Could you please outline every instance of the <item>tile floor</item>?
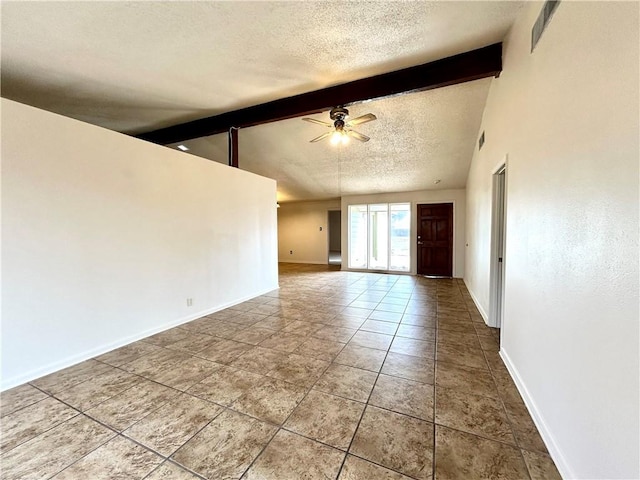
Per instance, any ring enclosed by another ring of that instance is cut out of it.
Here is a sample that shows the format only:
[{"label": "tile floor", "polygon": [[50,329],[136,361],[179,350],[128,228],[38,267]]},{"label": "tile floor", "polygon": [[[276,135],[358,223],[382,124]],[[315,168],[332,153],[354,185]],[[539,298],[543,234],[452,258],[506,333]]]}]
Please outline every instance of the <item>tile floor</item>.
[{"label": "tile floor", "polygon": [[277,479],[338,479],[342,480],[403,479],[556,479],[560,477],[498,353],[498,332],[485,326],[461,281],[335,271],[326,267],[282,264],[279,290],[159,334],[2,393],[1,398],[1,478],[6,479]]}]

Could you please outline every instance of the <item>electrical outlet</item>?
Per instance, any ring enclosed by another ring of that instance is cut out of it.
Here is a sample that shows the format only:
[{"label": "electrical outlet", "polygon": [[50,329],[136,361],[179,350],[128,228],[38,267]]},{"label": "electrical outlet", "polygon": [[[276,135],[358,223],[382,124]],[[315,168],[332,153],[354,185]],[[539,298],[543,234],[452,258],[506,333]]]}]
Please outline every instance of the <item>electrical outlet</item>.
[{"label": "electrical outlet", "polygon": [[193,298],[187,298],[186,301],[187,302],[187,306],[193,306]]},{"label": "electrical outlet", "polygon": [[291,249],[290,252],[291,256],[293,253],[293,252]]}]

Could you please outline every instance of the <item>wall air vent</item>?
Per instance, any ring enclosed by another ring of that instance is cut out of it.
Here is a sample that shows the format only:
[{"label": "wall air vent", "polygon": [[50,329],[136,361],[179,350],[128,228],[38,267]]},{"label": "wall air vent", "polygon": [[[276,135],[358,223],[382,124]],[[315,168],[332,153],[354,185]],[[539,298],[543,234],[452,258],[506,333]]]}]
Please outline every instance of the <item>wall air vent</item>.
[{"label": "wall air vent", "polygon": [[483,131],[480,137],[478,143],[479,141],[479,151],[482,148],[485,142],[485,132]]},{"label": "wall air vent", "polygon": [[561,0],[547,0],[544,5],[532,29],[531,38],[531,51],[532,53],[536,45],[541,37],[543,32],[548,24],[560,1]]}]

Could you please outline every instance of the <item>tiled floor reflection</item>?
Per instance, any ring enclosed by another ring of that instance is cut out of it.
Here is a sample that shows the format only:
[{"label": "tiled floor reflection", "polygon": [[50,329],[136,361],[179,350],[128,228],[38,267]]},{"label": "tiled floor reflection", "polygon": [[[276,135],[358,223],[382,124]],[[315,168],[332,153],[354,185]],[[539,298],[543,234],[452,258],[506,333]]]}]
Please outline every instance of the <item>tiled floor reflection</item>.
[{"label": "tiled floor reflection", "polygon": [[282,264],[279,290],[156,335],[1,394],[1,466],[3,479],[287,479],[375,480],[380,479],[556,479],[560,477],[498,353],[498,332],[485,326],[462,281],[336,271],[326,267]]}]

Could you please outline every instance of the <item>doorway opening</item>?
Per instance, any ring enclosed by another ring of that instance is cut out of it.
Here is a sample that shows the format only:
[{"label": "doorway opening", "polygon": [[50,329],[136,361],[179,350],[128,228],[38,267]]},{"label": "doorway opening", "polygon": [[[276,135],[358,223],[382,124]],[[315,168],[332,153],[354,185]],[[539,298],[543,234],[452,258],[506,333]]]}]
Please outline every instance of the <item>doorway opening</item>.
[{"label": "doorway opening", "polygon": [[440,204],[417,204],[417,275],[441,277],[453,277],[453,203],[442,203]]},{"label": "doorway opening", "polygon": [[334,211],[328,211],[328,253],[328,265],[341,265],[341,210],[336,210]]},{"label": "doorway opening", "polygon": [[491,256],[490,307],[489,326],[498,328],[502,328],[503,318],[504,294],[505,253],[506,219],[506,164],[503,164],[493,175],[493,194],[492,217]]}]

